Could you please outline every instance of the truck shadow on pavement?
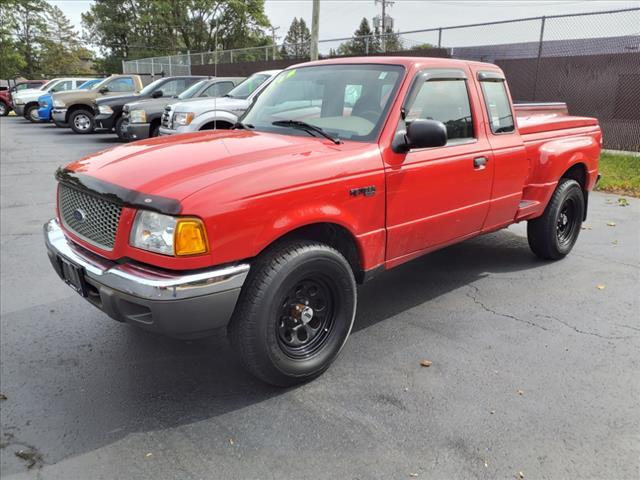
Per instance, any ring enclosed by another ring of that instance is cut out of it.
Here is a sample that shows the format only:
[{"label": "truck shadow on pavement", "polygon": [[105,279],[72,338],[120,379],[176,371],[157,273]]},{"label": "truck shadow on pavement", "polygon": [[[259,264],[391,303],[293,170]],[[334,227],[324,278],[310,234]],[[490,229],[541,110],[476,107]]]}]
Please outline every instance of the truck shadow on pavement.
[{"label": "truck shadow on pavement", "polygon": [[[136,433],[172,428],[208,420],[285,394],[289,391],[268,386],[253,378],[242,369],[224,335],[191,342],[178,341],[154,335],[115,323],[80,299],[69,297],[64,300],[33,308],[7,316],[3,334],[15,341],[5,343],[4,370],[17,378],[3,382],[3,392],[10,398],[3,402],[3,457],[7,473],[20,470],[20,462],[12,455],[25,444],[32,445],[47,465],[114,443]],[[423,257],[384,274],[360,288],[359,309],[353,331],[361,331],[407,310],[465,286],[490,274],[531,269],[544,265],[529,252],[526,239],[508,231],[503,231],[469,241]],[[217,422],[208,422],[216,430]]]}]

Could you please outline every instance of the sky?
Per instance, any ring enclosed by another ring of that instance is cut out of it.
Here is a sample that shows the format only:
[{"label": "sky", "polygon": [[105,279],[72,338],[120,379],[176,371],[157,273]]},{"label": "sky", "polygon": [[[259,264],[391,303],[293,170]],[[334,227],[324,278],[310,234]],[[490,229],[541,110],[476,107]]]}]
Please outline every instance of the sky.
[{"label": "sky", "polygon": [[[640,7],[640,0],[498,0],[396,0],[389,9],[389,13],[395,20],[395,30],[406,31],[518,18]],[[320,40],[347,37],[351,36],[364,16],[369,20],[380,13],[382,7],[373,0],[320,0],[320,25],[319,36]],[[273,26],[281,28],[276,32],[279,43],[283,39],[293,18],[302,16],[309,25],[311,24],[312,0],[265,0],[265,11]],[[81,13],[89,8],[92,0],[47,0],[61,9],[79,29],[81,21]],[[501,35],[516,36],[518,41],[531,41],[535,35],[536,27],[526,25],[519,29],[503,30]],[[434,42],[433,35],[423,35],[413,34],[406,37],[408,43]],[[321,42],[320,47],[321,52],[337,46],[341,42]],[[557,28],[571,29],[572,25],[568,22],[564,24],[557,22]],[[609,32],[602,32],[603,35],[613,35],[617,25],[612,25]],[[623,34],[640,33],[623,31]],[[492,34],[485,29],[482,34]],[[474,34],[473,30],[468,32],[468,36]],[[503,43],[516,40],[511,39]]]}]

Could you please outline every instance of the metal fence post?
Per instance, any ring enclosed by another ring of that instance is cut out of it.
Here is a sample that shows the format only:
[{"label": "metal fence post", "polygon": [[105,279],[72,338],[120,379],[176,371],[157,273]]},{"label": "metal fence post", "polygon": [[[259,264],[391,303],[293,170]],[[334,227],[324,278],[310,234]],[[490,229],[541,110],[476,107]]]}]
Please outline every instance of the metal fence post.
[{"label": "metal fence post", "polygon": [[231,50],[229,51],[230,55],[230,63],[233,63],[233,50]]},{"label": "metal fence post", "polygon": [[169,76],[172,76],[172,56],[167,57],[169,58]]},{"label": "metal fence post", "polygon": [[532,100],[536,101],[537,90],[538,84],[538,78],[541,60],[543,44],[546,19],[546,16],[542,16],[541,19],[540,37],[539,40],[538,52],[536,66],[534,79],[533,96]]},{"label": "metal fence post", "polygon": [[122,72],[123,74],[128,72],[125,71],[125,62],[126,61],[122,60]]},{"label": "metal fence post", "polygon": [[365,54],[368,55],[369,53],[369,36],[365,37]]},{"label": "metal fence post", "polygon": [[153,78],[155,75],[154,59],[152,56],[151,61],[151,72]]},{"label": "metal fence post", "polygon": [[441,48],[442,42],[442,28],[439,28],[438,31],[438,48]]},{"label": "metal fence post", "polygon": [[136,60],[136,74],[140,73],[139,72],[139,62],[140,61]]},{"label": "metal fence post", "polygon": [[201,65],[204,65],[204,52],[201,52],[200,56],[201,58]]}]

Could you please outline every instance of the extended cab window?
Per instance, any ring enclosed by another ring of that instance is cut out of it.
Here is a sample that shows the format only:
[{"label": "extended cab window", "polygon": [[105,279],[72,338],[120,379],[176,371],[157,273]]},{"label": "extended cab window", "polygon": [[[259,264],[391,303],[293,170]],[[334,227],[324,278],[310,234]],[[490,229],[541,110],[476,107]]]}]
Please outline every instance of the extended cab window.
[{"label": "extended cab window", "polygon": [[135,90],[133,79],[129,77],[125,77],[123,78],[119,78],[115,79],[105,86],[108,88],[110,92],[130,92]]},{"label": "extended cab window", "polygon": [[469,96],[465,79],[456,79],[452,80],[446,79],[434,79],[423,83],[407,113],[405,120],[407,124],[416,119],[428,119],[442,122],[446,127],[449,141],[456,140],[465,140],[474,138],[474,131]]},{"label": "extended cab window", "polygon": [[513,116],[509,99],[507,93],[504,81],[480,81],[481,85],[490,123],[491,129],[493,133],[504,133],[513,132],[515,128]]},{"label": "extended cab window", "polygon": [[188,79],[181,78],[168,81],[161,86],[160,89],[162,92],[164,97],[169,97],[176,96],[182,92],[193,82]]}]

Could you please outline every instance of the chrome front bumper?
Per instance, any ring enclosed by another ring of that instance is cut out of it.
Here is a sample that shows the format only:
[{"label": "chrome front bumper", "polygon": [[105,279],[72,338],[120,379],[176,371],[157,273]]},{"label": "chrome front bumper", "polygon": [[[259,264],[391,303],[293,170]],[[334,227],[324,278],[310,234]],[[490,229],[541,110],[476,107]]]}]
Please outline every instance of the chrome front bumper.
[{"label": "chrome front bumper", "polygon": [[81,268],[88,287],[87,300],[115,319],[173,336],[190,338],[204,335],[217,328],[226,326],[232,314],[242,286],[248,274],[250,266],[246,263],[194,272],[172,272],[134,263],[118,263],[105,259],[83,249],[67,239],[57,219],[53,219],[44,225],[44,233],[48,256],[56,272],[62,277],[59,256]]}]

